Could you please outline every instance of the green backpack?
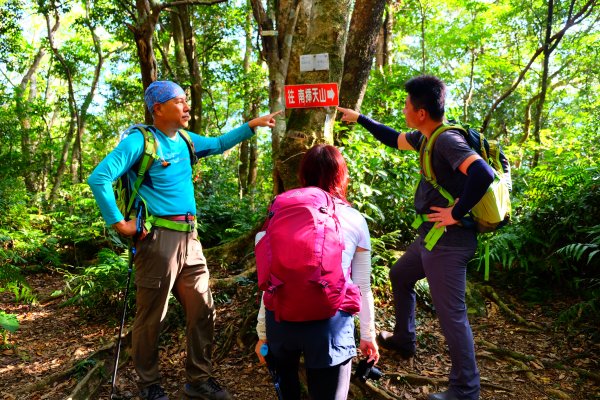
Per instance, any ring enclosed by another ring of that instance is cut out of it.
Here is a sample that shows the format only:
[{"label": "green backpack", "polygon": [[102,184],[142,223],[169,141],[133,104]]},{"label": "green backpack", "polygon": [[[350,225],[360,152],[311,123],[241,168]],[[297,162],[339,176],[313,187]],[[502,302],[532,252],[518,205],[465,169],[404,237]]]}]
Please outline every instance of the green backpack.
[{"label": "green backpack", "polygon": [[[130,129],[136,129],[144,135],[144,150],[142,155],[132,168],[137,171],[136,180],[132,183],[128,177],[126,172],[115,181],[113,185],[113,189],[118,208],[126,220],[130,220],[140,208],[135,204],[139,189],[143,183],[144,179],[154,160],[159,160],[160,158],[157,154],[158,144],[150,126],[142,125],[136,125]],[[185,142],[188,148],[192,167],[195,165],[198,159],[195,153],[194,146],[191,138],[185,130],[181,129],[178,132]]]},{"label": "green backpack", "polygon": [[[481,156],[493,169],[495,176],[494,180],[483,197],[471,210],[470,216],[479,232],[491,232],[509,223],[511,211],[510,192],[511,188],[510,169],[507,159],[497,142],[487,141],[482,134],[466,126],[455,124],[450,125],[444,124],[434,131],[428,140],[423,136],[419,143],[420,164],[424,178],[448,200],[448,206],[452,206],[455,200],[453,196],[437,182],[432,165],[431,154],[435,143],[440,134],[451,129],[460,131],[465,137],[469,146]],[[426,248],[431,250],[444,232],[443,228],[431,229],[425,238]],[[427,220],[426,214],[418,215],[413,227],[417,228],[422,222]]]}]

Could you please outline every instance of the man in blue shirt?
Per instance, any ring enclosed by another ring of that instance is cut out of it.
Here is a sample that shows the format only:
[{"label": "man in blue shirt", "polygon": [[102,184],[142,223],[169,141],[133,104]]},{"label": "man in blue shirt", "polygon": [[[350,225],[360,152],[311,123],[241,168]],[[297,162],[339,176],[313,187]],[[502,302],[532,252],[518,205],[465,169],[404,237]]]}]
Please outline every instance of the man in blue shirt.
[{"label": "man in blue shirt", "polygon": [[[209,273],[194,224],[196,212],[189,147],[178,131],[188,126],[190,108],[183,89],[173,82],[156,80],[145,91],[145,103],[153,115],[154,123],[149,129],[157,143],[156,154],[159,159],[152,163],[137,194],[142,199],[153,226],[139,235],[135,254],[136,312],[132,335],[133,361],[139,380],[140,398],[150,400],[169,400],[160,384],[158,353],[158,342],[161,323],[166,316],[170,291],[183,306],[186,318],[187,353],[185,394],[190,398],[223,400],[231,399],[231,395],[212,378],[211,359],[215,312],[212,296],[209,286]],[[134,129],[95,169],[88,181],[105,221],[124,236],[134,236],[136,232],[136,219],[126,220],[118,208],[111,183],[127,171],[130,180],[135,181],[135,172],[131,170],[144,151],[144,135],[135,133]],[[276,113],[259,117],[219,137],[204,137],[188,131],[197,157],[220,154],[253,135],[255,126],[274,127]]]},{"label": "man in blue shirt", "polygon": [[[395,352],[402,358],[411,358],[416,352],[415,295],[414,286],[417,281],[426,277],[439,321],[448,345],[452,364],[447,391],[428,395],[429,400],[475,400],[479,398],[480,386],[479,373],[475,357],[473,335],[469,324],[465,302],[466,280],[466,266],[476,250],[477,242],[475,229],[461,223],[472,207],[478,203],[494,179],[493,170],[468,144],[464,136],[458,130],[450,129],[440,133],[430,156],[437,183],[451,194],[455,200],[449,207],[447,198],[422,176],[415,194],[415,209],[421,223],[418,229],[419,235],[402,256],[390,270],[390,277],[394,299],[396,324],[393,332],[380,332],[378,339],[381,346]],[[434,76],[422,75],[409,80],[404,86],[408,94],[403,111],[407,126],[417,130],[407,133],[400,133],[353,110],[338,108],[343,114],[342,121],[358,122],[384,144],[399,150],[419,150],[422,142],[428,140],[444,123],[446,85]],[[428,233],[434,229],[442,233],[436,243],[428,243]]]}]

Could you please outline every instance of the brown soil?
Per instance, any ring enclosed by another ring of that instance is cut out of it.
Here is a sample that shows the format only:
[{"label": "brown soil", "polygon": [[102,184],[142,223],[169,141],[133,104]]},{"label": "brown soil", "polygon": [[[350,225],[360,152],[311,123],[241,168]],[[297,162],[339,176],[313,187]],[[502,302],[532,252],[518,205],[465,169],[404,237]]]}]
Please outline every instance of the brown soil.
[{"label": "brown soil", "polygon": [[[493,303],[488,303],[486,317],[471,317],[482,380],[481,399],[547,399],[562,398],[588,400],[600,398],[600,383],[575,373],[574,368],[580,368],[597,374],[600,369],[600,343],[592,341],[594,330],[566,334],[564,329],[557,328],[552,319],[563,305],[517,306],[516,311],[528,320],[548,328],[543,331],[534,331],[508,321]],[[60,300],[41,301],[38,305],[25,305],[13,303],[11,294],[0,294],[3,310],[18,315],[21,326],[17,332],[8,336],[7,345],[0,348],[0,398],[25,400],[66,399],[85,372],[61,378],[43,387],[16,395],[22,388],[33,388],[32,384],[60,371],[68,369],[104,345],[113,341],[118,329],[118,310],[106,310],[116,317],[95,322],[74,306],[60,308]],[[383,349],[379,367],[387,375],[376,383],[399,399],[425,399],[428,393],[444,390],[444,385],[437,387],[396,378],[393,374],[409,374],[446,380],[450,365],[443,338],[434,315],[424,311],[419,314],[419,343],[416,357],[410,362],[396,360]],[[267,370],[259,365],[253,351],[252,330],[234,342],[232,348],[215,366],[215,377],[238,399],[276,399]],[[238,287],[229,300],[218,302],[216,352],[223,346],[230,333],[238,333],[245,327],[253,328],[254,323],[248,323],[248,311],[255,301],[254,285]],[[164,334],[161,340],[161,368],[164,386],[171,399],[178,399],[184,380],[185,339],[181,328],[175,322]],[[31,275],[28,280],[38,299],[47,299],[54,290],[64,288],[63,277],[58,273]],[[136,398],[135,374],[130,362],[118,371],[118,387],[121,398]],[[500,347],[532,356],[536,359],[519,366],[489,350],[480,340],[490,342]],[[388,330],[391,326],[389,295],[387,299],[378,302],[378,328]],[[94,399],[108,399],[111,390],[108,376]],[[542,359],[564,364],[565,369],[550,368],[542,364]],[[357,399],[363,397],[354,392],[348,398]],[[503,298],[514,307],[515,299]],[[216,298],[227,299],[217,293]]]}]

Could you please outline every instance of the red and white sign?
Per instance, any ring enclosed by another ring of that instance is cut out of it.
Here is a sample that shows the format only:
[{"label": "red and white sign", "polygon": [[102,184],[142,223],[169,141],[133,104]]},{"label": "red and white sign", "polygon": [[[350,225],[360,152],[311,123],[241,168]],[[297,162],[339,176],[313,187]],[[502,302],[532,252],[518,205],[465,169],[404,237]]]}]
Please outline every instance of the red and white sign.
[{"label": "red and white sign", "polygon": [[305,108],[318,107],[339,106],[338,89],[337,83],[320,83],[317,84],[286,85],[284,88],[285,102],[286,108]]}]

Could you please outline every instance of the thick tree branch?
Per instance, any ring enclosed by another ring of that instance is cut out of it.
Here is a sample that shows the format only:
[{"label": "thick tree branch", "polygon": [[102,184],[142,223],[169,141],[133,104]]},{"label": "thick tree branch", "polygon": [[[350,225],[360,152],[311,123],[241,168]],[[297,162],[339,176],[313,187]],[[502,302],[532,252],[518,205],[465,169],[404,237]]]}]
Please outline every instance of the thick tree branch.
[{"label": "thick tree branch", "polygon": [[483,346],[488,350],[498,355],[512,358],[524,362],[529,362],[536,361],[542,364],[546,368],[556,369],[569,371],[570,370],[575,372],[582,377],[589,379],[597,383],[600,383],[600,374],[576,367],[565,366],[563,363],[545,358],[539,358],[512,350],[500,347],[490,342],[483,340],[478,340],[478,344]]},{"label": "thick tree branch", "polygon": [[229,0],[182,0],[178,1],[168,2],[163,3],[159,6],[161,11],[167,8],[176,6],[187,5],[211,5],[228,2],[227,1]]},{"label": "thick tree branch", "polygon": [[[484,119],[481,130],[483,134],[489,125],[494,112],[503,101],[514,92],[539,55],[543,53],[545,46],[543,45],[536,50],[523,70],[519,74],[510,87],[496,100],[495,100],[490,109],[487,113]],[[553,49],[557,46],[559,42],[570,28],[582,22],[586,17],[590,15],[593,9],[597,4],[598,0],[588,0],[584,5],[579,12],[567,20],[561,30],[559,31],[551,37],[549,43],[551,43]]]},{"label": "thick tree branch", "polygon": [[19,89],[21,93],[24,93],[27,86],[32,76],[37,70],[42,59],[45,54],[45,50],[41,47],[38,52],[34,58],[34,60],[27,72],[23,77],[19,85]]},{"label": "thick tree branch", "polygon": [[[122,0],[117,0],[117,4],[133,19],[131,20],[135,20],[136,16],[135,15],[135,9],[130,7],[129,6],[129,5]],[[127,27],[131,30],[132,27],[133,29],[133,26],[129,24],[127,24]]]}]

